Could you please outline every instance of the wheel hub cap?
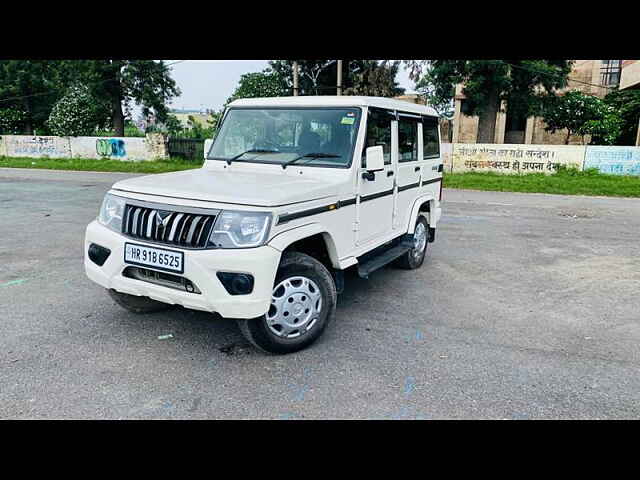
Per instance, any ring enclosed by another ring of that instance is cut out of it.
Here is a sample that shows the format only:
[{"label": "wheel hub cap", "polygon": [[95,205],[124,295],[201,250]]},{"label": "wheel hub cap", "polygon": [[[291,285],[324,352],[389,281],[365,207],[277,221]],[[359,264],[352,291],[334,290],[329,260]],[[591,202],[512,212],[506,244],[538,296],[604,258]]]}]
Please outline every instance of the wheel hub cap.
[{"label": "wheel hub cap", "polygon": [[317,320],[322,308],[321,292],[316,283],[306,277],[300,276],[294,276],[286,279],[277,284],[273,289],[270,309],[266,315],[267,324],[270,330],[279,337],[288,338],[294,338],[306,334],[313,326]]},{"label": "wheel hub cap", "polygon": [[426,229],[423,223],[418,223],[415,230],[414,235],[414,242],[413,255],[415,259],[419,259],[422,254],[426,244],[427,237],[426,233]]}]

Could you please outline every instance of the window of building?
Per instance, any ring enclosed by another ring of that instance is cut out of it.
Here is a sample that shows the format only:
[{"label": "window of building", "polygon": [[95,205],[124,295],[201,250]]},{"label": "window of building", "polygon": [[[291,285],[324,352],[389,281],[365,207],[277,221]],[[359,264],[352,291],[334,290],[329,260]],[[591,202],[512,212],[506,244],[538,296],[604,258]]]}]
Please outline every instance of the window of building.
[{"label": "window of building", "polygon": [[362,167],[365,168],[366,148],[374,146],[383,146],[384,164],[391,164],[391,122],[394,118],[393,113],[380,109],[370,108],[368,112],[365,146],[362,157]]},{"label": "window of building", "polygon": [[601,84],[605,86],[615,86],[619,85],[621,68],[622,64],[622,60],[602,60],[601,69]]},{"label": "window of building", "polygon": [[417,133],[418,119],[400,117],[398,124],[399,162],[417,161]]},{"label": "window of building", "polygon": [[423,120],[423,159],[427,159],[439,157],[439,149],[438,126],[438,119],[430,118],[425,117]]}]

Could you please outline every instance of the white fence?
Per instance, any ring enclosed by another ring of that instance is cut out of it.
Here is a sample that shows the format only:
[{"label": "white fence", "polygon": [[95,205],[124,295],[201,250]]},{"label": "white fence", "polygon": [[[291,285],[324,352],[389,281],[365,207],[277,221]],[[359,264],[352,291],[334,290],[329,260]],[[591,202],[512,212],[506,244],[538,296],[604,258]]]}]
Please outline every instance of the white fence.
[{"label": "white fence", "polygon": [[554,145],[504,144],[442,144],[442,151],[446,172],[489,171],[512,174],[527,173],[554,173],[560,165],[582,169],[595,168],[603,173],[621,175],[640,175],[640,147],[612,146],[576,146]]},{"label": "white fence", "polygon": [[73,137],[0,135],[0,156],[40,158],[44,157],[55,158],[107,158],[125,161],[141,161],[167,157],[165,142],[163,136],[156,134],[151,134],[146,137]]}]

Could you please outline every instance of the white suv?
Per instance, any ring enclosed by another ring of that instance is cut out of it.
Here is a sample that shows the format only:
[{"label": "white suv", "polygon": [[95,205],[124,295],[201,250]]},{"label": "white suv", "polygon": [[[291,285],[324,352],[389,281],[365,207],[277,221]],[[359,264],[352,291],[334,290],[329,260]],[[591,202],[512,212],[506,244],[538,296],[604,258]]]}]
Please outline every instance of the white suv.
[{"label": "white suv", "polygon": [[85,242],[85,269],[89,278],[108,289],[115,301],[132,312],[150,312],[176,305],[238,319],[243,334],[257,347],[271,353],[288,353],[307,347],[322,334],[335,312],[337,294],[343,289],[343,270],[355,266],[362,278],[391,261],[406,269],[420,268],[441,214],[442,170],[437,113],[429,107],[385,98],[342,96],[311,96],[236,100],[229,105],[201,169],[137,177],[115,183],[106,196],[98,218],[87,226]]}]

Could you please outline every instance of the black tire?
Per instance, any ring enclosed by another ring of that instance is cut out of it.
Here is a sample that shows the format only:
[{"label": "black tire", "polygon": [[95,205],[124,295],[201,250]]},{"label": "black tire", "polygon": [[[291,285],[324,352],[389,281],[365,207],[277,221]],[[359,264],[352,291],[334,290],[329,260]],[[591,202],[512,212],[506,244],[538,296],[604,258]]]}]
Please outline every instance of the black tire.
[{"label": "black tire", "polygon": [[172,305],[157,301],[147,297],[131,295],[119,292],[112,289],[108,289],[109,294],[114,301],[122,307],[131,312],[138,314],[158,312],[172,308]]},{"label": "black tire", "polygon": [[418,252],[415,247],[410,250],[396,260],[394,265],[400,268],[410,270],[419,268],[423,263],[426,256],[427,248],[429,243],[428,238],[429,227],[425,217],[419,214],[416,224],[416,231],[421,224],[424,229],[424,234],[426,235],[423,248]]},{"label": "black tire", "polygon": [[[311,320],[309,329],[295,338],[286,338],[279,336],[270,329],[266,314],[258,318],[238,320],[238,323],[241,331],[248,341],[257,348],[267,353],[278,354],[285,354],[295,352],[306,348],[316,341],[323,333],[335,314],[337,295],[334,281],[330,273],[322,263],[310,256],[299,252],[286,252],[281,259],[274,284],[274,289],[283,281],[298,276],[305,277],[313,282],[319,289],[322,303],[315,321]],[[285,297],[283,293],[283,305]],[[275,308],[273,304],[271,308]]]}]

